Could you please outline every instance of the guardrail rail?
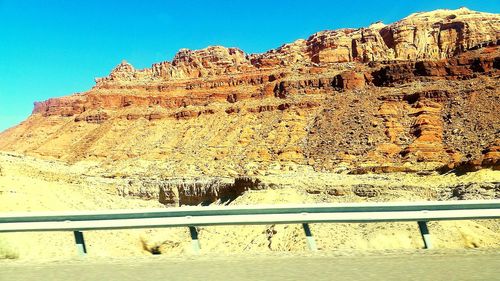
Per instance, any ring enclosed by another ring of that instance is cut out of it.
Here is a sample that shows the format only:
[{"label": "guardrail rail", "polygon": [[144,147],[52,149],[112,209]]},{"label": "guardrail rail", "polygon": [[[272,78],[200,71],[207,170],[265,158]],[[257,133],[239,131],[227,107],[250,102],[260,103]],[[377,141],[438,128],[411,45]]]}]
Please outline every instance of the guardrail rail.
[{"label": "guardrail rail", "polygon": [[143,228],[178,227],[189,227],[194,252],[199,252],[200,248],[197,227],[206,226],[231,225],[302,224],[308,247],[312,250],[317,250],[317,246],[309,226],[310,223],[361,223],[417,221],[424,244],[424,248],[432,248],[427,222],[431,221],[452,220],[495,219],[500,218],[500,200],[480,200],[474,201],[403,202],[326,204],[257,206],[234,206],[184,207],[160,209],[126,210],[92,211],[0,213],[0,233],[9,232],[73,231],[79,253],[83,255],[87,254],[83,231]]}]

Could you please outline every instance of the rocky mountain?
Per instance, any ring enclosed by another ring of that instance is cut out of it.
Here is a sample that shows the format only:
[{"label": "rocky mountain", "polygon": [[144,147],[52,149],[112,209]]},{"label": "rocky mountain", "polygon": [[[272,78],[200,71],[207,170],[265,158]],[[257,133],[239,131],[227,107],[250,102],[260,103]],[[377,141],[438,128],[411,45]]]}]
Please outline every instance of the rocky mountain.
[{"label": "rocky mountain", "polygon": [[145,166],[147,171],[167,176],[202,175],[248,175],[265,174],[271,170],[307,170],[360,173],[366,172],[475,170],[484,167],[500,168],[500,79],[500,15],[472,11],[463,8],[456,10],[440,10],[413,14],[393,24],[375,23],[366,28],[323,31],[261,54],[246,54],[240,49],[215,46],[200,50],[181,49],[172,60],[153,64],[151,68],[136,69],[124,60],[107,77],[96,79],[96,85],[87,92],[35,103],[33,113],[26,121],[0,134],[0,150],[57,158],[70,162],[96,161],[116,171]]}]

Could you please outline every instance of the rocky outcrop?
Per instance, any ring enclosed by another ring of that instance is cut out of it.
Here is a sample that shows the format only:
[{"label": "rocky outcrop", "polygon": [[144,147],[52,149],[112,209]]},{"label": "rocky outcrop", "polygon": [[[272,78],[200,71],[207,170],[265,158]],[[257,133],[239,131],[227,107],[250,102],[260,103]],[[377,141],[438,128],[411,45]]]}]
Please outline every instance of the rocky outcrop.
[{"label": "rocky outcrop", "polygon": [[469,79],[480,74],[487,74],[500,70],[498,63],[494,63],[499,60],[496,46],[484,49],[484,52],[470,52],[445,60],[408,62],[400,63],[393,63],[382,67],[371,73],[372,83],[377,86],[392,86],[396,84],[402,84],[418,80],[420,81],[440,79],[457,80]]},{"label": "rocky outcrop", "polygon": [[255,57],[253,61],[257,61],[259,66],[264,65],[292,64],[297,62],[330,63],[357,61],[363,62],[396,60],[441,59],[450,57],[471,49],[498,44],[500,23],[496,14],[479,13],[463,8],[456,10],[439,10],[413,14],[393,24],[385,25],[379,22],[366,28],[354,29],[343,29],[316,33],[304,41],[298,41],[284,46],[280,49],[271,51],[260,57]]},{"label": "rocky outcrop", "polygon": [[500,198],[500,182],[493,182],[489,183],[484,183],[480,184],[476,183],[465,183],[452,186],[446,188],[441,191],[441,200],[482,200],[489,199],[491,200]]},{"label": "rocky outcrop", "polygon": [[442,95],[446,96],[447,93],[442,91],[435,91],[413,94],[418,97],[416,102],[413,103],[409,114],[414,117],[410,132],[416,138],[402,153],[402,157],[413,158],[413,160],[420,162],[428,161],[441,162],[447,162],[449,157],[444,150],[443,139],[443,122],[441,115],[442,106],[439,101],[427,98],[420,98],[420,96],[431,96],[438,97]]},{"label": "rocky outcrop", "polygon": [[100,124],[107,120],[108,120],[109,116],[106,112],[102,111],[98,111],[96,112],[87,112],[87,114],[83,114],[79,115],[75,118],[75,122],[79,122],[84,121],[88,123],[93,123]]},{"label": "rocky outcrop", "polygon": [[443,172],[455,171],[459,173],[463,173],[477,171],[484,168],[490,168],[494,170],[500,170],[500,139],[496,139],[492,144],[482,151],[480,155],[473,159],[469,159],[465,161],[459,161],[452,163],[446,165],[440,169]]},{"label": "rocky outcrop", "polygon": [[[379,86],[387,86],[427,78],[465,79],[473,77],[477,73],[489,73],[499,67],[500,60],[495,51],[481,56],[455,56],[468,50],[486,48],[499,42],[500,19],[498,15],[476,12],[463,8],[456,10],[441,10],[414,14],[388,26],[378,22],[366,28],[323,31],[310,36],[307,40],[299,40],[262,54],[247,55],[240,49],[215,46],[200,50],[181,49],[171,62],[166,61],[154,64],[149,68],[138,70],[125,61],[112,70],[109,76],[96,79],[96,85],[91,91],[82,95],[36,103],[34,112],[46,115],[73,116],[90,109],[123,107],[132,105],[141,106],[159,105],[166,108],[173,108],[202,105],[223,100],[234,102],[238,99],[267,97],[273,94],[281,98],[294,93],[314,93],[332,88],[341,90],[362,89],[367,83]],[[372,62],[370,70],[342,63]],[[392,61],[389,65],[376,65]],[[405,61],[398,64],[393,61]]]},{"label": "rocky outcrop", "polygon": [[[442,89],[414,90],[413,84],[405,84],[397,94],[379,95],[370,95],[366,93],[360,99],[354,92],[337,97],[332,97],[325,105],[326,109],[315,120],[309,132],[306,154],[312,159],[311,163],[319,169],[327,169],[343,163],[360,163],[360,167],[353,172],[387,172],[420,171],[424,169],[438,169],[444,171],[473,171],[483,168],[499,169],[499,155],[496,143],[500,126],[495,108],[500,101],[500,96],[495,83],[483,81],[481,86],[475,82],[465,86],[464,82],[454,82],[452,87],[448,86],[449,82],[444,81],[428,83],[432,85],[440,85]],[[446,168],[440,169],[444,162]]]},{"label": "rocky outcrop", "polygon": [[348,90],[361,89],[365,87],[366,83],[365,75],[362,73],[360,73],[352,71],[346,71],[334,77],[333,84],[335,88],[344,90]]},{"label": "rocky outcrop", "polygon": [[229,175],[258,173],[283,162],[325,170],[336,170],[338,165],[347,165],[354,171],[415,171],[421,169],[498,166],[498,149],[493,144],[498,137],[498,82],[500,63],[500,49],[498,45],[499,15],[457,9],[413,14],[393,24],[376,23],[366,28],[323,31],[261,54],[246,54],[240,49],[215,46],[199,50],[181,49],[172,60],[153,64],[151,68],[137,69],[124,60],[107,77],[96,79],[96,85],[87,92],[36,103],[31,117],[18,127],[4,133],[0,139],[0,149],[16,150],[76,161],[88,158],[110,161],[139,157],[172,161],[183,172],[220,174],[218,168]]},{"label": "rocky outcrop", "polygon": [[[163,87],[149,85],[123,85],[116,89],[106,87],[99,90],[95,89],[87,93],[44,101],[35,103],[33,113],[39,113],[45,116],[72,116],[80,114],[88,110],[105,108],[112,109],[134,106],[145,107],[158,106],[172,109],[189,106],[203,106],[215,102],[234,102],[251,99],[260,99],[271,96],[282,98],[303,94],[316,94],[330,91],[363,89],[368,84],[379,86],[392,86],[417,81],[429,81],[442,79],[451,80],[459,80],[470,79],[482,74],[491,75],[500,69],[500,58],[497,47],[490,47],[478,52],[467,53],[446,60],[393,63],[384,66],[374,65],[366,70],[350,71],[345,71],[329,77],[320,72],[319,78],[296,79],[288,80],[285,73],[258,75],[244,75],[238,78],[230,78],[199,82],[189,80],[183,84]],[[113,81],[114,77],[131,77],[122,72],[133,71],[132,67],[127,64],[122,63],[107,81]],[[206,89],[205,93],[198,90]],[[178,95],[168,94],[178,92]],[[247,91],[242,91],[243,86]],[[225,93],[220,91],[229,91]]]},{"label": "rocky outcrop", "polygon": [[440,10],[413,14],[395,23],[388,25],[376,23],[365,28],[324,31],[312,35],[306,40],[298,40],[262,54],[246,55],[241,49],[215,46],[200,50],[181,49],[175,56],[172,62],[154,63],[150,69],[136,70],[129,64],[125,62],[116,67],[108,77],[97,79],[97,88],[105,88],[115,84],[125,84],[132,79],[141,80],[148,83],[164,81],[213,77],[222,75],[246,73],[256,71],[302,65],[308,66],[347,62],[381,62],[395,60],[438,60],[451,57],[469,50],[498,44],[500,40],[500,23],[499,16],[495,14],[481,13],[462,8],[457,10]]},{"label": "rocky outcrop", "polygon": [[481,163],[482,167],[490,167],[496,169],[500,169],[500,139],[496,139],[495,142],[486,149],[483,151],[483,155]]},{"label": "rocky outcrop", "polygon": [[234,200],[248,190],[258,190],[266,188],[265,184],[261,183],[258,178],[246,177],[230,178],[212,177],[210,178],[198,178],[156,179],[130,179],[128,185],[122,185],[118,187],[118,194],[121,196],[129,196],[138,197],[144,199],[156,199],[161,203],[168,206],[207,205],[217,202],[226,204]]},{"label": "rocky outcrop", "polygon": [[84,105],[86,98],[82,96],[73,95],[75,96],[60,98],[54,98],[41,102],[35,102],[34,105],[33,114],[40,114],[45,117],[50,116],[72,116],[85,112],[85,107]]}]

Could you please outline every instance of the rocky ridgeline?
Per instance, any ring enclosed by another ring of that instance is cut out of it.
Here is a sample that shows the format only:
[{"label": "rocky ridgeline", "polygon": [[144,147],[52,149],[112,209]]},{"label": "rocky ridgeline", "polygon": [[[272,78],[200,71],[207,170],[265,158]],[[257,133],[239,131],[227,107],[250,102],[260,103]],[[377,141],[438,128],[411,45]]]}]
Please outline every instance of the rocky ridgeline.
[{"label": "rocky ridgeline", "polygon": [[[471,11],[465,8],[455,10],[439,10],[431,12],[413,14],[395,23],[388,25],[377,23],[366,28],[333,30],[319,32],[311,36],[306,40],[299,40],[262,54],[245,55],[243,51],[236,48],[226,48],[217,46],[195,51],[184,49],[177,54],[171,63],[165,62],[154,64],[151,69],[140,70],[135,73],[139,77],[174,79],[186,79],[247,72],[259,69],[301,65],[311,65],[328,63],[409,60],[437,60],[451,57],[468,50],[480,48],[489,45],[497,45],[499,39],[500,20],[498,15]],[[109,78],[98,79],[98,83],[118,82],[112,74]],[[116,71],[130,68],[118,67]]]},{"label": "rocky ridgeline", "polygon": [[[314,167],[318,170],[335,170],[337,166],[347,163],[356,167],[353,172],[417,171],[430,168],[418,164],[433,163],[432,168],[473,170],[483,167],[499,168],[499,109],[498,81],[500,65],[500,16],[461,8],[413,14],[393,24],[376,23],[366,28],[323,31],[262,54],[246,54],[240,49],[215,46],[200,50],[181,49],[171,62],[165,61],[139,70],[123,60],[107,77],[96,79],[96,85],[87,92],[36,103],[31,117],[19,126],[2,134],[0,149],[35,153],[76,161],[90,157],[118,159],[140,157],[151,159],[171,159],[176,167],[187,158],[193,160],[186,166],[218,175],[218,169],[246,175],[248,166],[268,166],[281,161]],[[144,130],[157,124],[160,129],[151,132],[151,140],[139,130],[135,135],[128,133],[139,128]],[[225,160],[231,168],[223,168],[215,161]]]},{"label": "rocky ridgeline", "polygon": [[[305,75],[296,75],[292,78],[286,69],[277,74],[266,74],[260,73],[256,75],[224,76],[215,80],[188,79],[181,83],[175,82],[171,85],[156,85],[154,81],[142,84],[141,80],[135,80],[134,69],[130,64],[123,62],[114,70],[108,78],[121,83],[129,83],[112,86],[106,83],[102,85],[98,84],[94,89],[86,93],[60,98],[50,99],[43,102],[36,102],[33,113],[45,116],[71,116],[78,115],[93,109],[111,109],[124,108],[132,106],[141,107],[159,106],[165,108],[183,108],[189,106],[204,106],[214,102],[223,102],[234,103],[238,101],[250,99],[260,99],[268,97],[285,98],[296,95],[305,94],[323,94],[329,92],[362,89],[366,86],[390,86],[417,81],[427,81],[439,79],[454,80],[461,80],[473,78],[479,75],[495,73],[500,69],[500,59],[498,47],[493,46],[476,51],[464,53],[451,58],[435,61],[413,61],[386,63],[372,62],[366,65],[357,66],[358,70],[349,70],[343,71],[338,74],[328,74],[328,67],[318,68],[316,76],[314,67],[309,69]],[[102,115],[95,118],[77,117],[77,121],[88,120],[86,121],[104,120]],[[179,114],[163,116],[177,118]],[[218,77],[216,73],[212,76]],[[194,114],[185,113],[190,116]]]},{"label": "rocky ridgeline", "polygon": [[[479,13],[463,8],[456,10],[440,10],[424,13],[416,13],[390,25],[376,23],[366,28],[323,31],[310,36],[307,40],[299,40],[262,54],[247,55],[240,49],[215,46],[200,50],[181,49],[171,62],[166,61],[154,64],[149,68],[138,70],[125,61],[118,65],[108,77],[96,79],[96,86],[85,94],[35,103],[34,113],[65,116],[79,114],[88,109],[125,107],[133,104],[141,106],[159,105],[170,109],[225,100],[234,102],[238,99],[274,96],[282,97],[288,93],[287,85],[314,90],[315,88],[354,89],[370,85],[385,86],[397,83],[413,81],[415,76],[446,77],[464,78],[473,76],[475,72],[487,72],[499,67],[500,62],[496,53],[485,59],[480,57],[472,58],[465,56],[457,60],[456,56],[467,51],[497,45],[499,40],[500,18],[497,14]],[[341,63],[354,63],[345,67]],[[346,72],[346,67],[355,68]]]},{"label": "rocky ridgeline", "polygon": [[498,15],[477,12],[463,8],[456,10],[439,10],[431,12],[413,14],[395,23],[388,25],[377,23],[366,28],[323,31],[312,35],[306,40],[299,40],[262,54],[245,55],[241,49],[215,46],[193,51],[184,48],[176,54],[172,62],[167,61],[155,64],[150,69],[136,70],[128,64],[122,62],[108,77],[97,79],[97,88],[134,80],[148,82],[159,80],[172,80],[215,77],[222,75],[247,73],[267,69],[273,69],[300,65],[309,66],[332,63],[353,62],[378,62],[400,60],[438,60],[448,58],[466,51],[492,45],[497,45],[499,40],[500,20]]}]

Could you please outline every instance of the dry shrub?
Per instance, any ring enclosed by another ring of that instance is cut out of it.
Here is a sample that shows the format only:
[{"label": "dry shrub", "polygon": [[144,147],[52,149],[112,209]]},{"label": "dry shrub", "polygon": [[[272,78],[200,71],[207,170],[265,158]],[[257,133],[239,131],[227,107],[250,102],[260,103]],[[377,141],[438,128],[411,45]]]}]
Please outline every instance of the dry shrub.
[{"label": "dry shrub", "polygon": [[19,254],[10,246],[3,240],[0,237],[0,260],[3,259],[15,259],[19,258]]},{"label": "dry shrub", "polygon": [[177,248],[181,247],[180,242],[176,241],[167,240],[161,241],[154,241],[149,239],[145,237],[140,238],[143,250],[150,253],[154,255],[159,255],[167,253],[167,252],[173,248]]}]

